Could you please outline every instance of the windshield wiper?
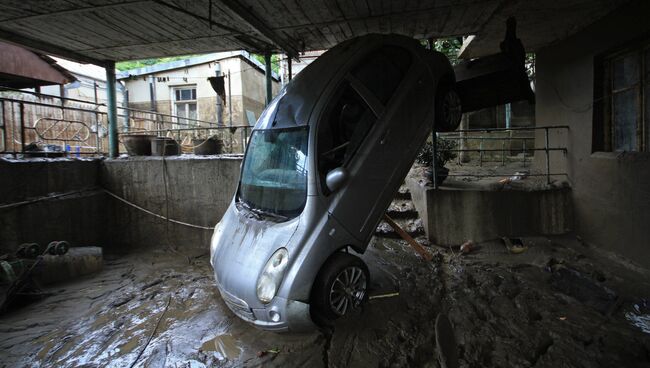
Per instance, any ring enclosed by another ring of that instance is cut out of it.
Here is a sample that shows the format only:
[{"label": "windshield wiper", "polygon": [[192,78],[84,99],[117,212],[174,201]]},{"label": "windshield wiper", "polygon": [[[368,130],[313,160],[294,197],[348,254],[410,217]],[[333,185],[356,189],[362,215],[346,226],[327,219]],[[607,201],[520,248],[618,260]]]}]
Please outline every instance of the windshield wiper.
[{"label": "windshield wiper", "polygon": [[241,201],[240,199],[238,203],[243,207],[257,219],[260,220],[262,219],[259,213],[255,212],[252,207],[251,207],[246,203],[242,200]]},{"label": "windshield wiper", "polygon": [[259,215],[270,217],[280,220],[287,220],[288,218],[289,217],[281,215],[274,213],[268,212],[257,209],[251,209],[251,210]]},{"label": "windshield wiper", "polygon": [[287,220],[288,218],[289,217],[269,212],[254,208],[249,205],[244,201],[240,200],[239,203],[258,219],[261,220],[263,216],[264,217],[269,217],[280,220]]}]

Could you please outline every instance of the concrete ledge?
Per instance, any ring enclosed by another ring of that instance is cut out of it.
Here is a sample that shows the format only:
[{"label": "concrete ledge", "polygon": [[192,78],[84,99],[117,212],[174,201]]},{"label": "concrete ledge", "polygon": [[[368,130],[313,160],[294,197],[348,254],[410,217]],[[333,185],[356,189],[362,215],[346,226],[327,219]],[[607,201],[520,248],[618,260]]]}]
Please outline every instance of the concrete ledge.
[{"label": "concrete ledge", "polygon": [[433,243],[440,245],[458,245],[469,239],[483,241],[505,236],[520,236],[562,234],[570,231],[573,226],[573,219],[570,188],[562,188],[543,190],[507,190],[501,191],[479,190],[460,190],[448,188],[434,189],[428,186],[422,186],[416,179],[409,177],[406,181],[419,214],[422,219],[428,239]]},{"label": "concrete ledge", "polygon": [[[167,213],[166,197],[169,198],[169,218],[201,226],[212,227],[220,220],[231,201],[239,179],[241,156],[226,155],[212,156],[201,156],[185,155],[166,158],[164,162],[161,157],[137,157],[103,160],[100,171],[100,180],[101,186],[132,203],[163,216]],[[107,245],[113,248],[127,250],[136,247],[148,248],[153,247],[162,248],[169,244],[178,248],[193,248],[207,251],[212,234],[211,230],[193,228],[171,223],[143,212],[113,198],[109,198],[107,204],[110,214],[107,226],[111,231],[107,238]],[[167,191],[165,188],[164,167],[167,173]]]}]

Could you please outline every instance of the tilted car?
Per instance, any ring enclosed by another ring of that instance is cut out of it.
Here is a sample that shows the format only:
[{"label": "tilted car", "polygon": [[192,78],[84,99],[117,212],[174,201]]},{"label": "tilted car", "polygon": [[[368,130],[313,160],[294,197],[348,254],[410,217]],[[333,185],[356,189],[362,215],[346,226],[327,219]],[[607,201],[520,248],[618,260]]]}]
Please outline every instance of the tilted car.
[{"label": "tilted car", "polygon": [[242,165],[240,181],[233,200],[214,232],[211,242],[211,261],[220,293],[228,306],[237,316],[263,329],[278,331],[301,331],[315,328],[314,321],[330,321],[348,314],[366,299],[369,285],[369,271],[363,261],[353,253],[363,253],[373,233],[411,166],[418,151],[435,125],[438,132],[456,129],[460,119],[460,101],[454,88],[455,79],[452,67],[444,55],[424,48],[415,39],[394,35],[368,35],[346,41],[329,50],[307,67],[267,106],[254,127]]}]

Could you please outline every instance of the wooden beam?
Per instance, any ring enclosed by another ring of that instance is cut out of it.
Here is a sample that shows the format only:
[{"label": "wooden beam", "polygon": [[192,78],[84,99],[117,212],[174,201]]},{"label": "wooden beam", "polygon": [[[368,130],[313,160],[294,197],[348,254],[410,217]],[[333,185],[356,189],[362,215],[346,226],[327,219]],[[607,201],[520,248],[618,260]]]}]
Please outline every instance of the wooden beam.
[{"label": "wooden beam", "polygon": [[[258,48],[260,43],[263,44],[267,43],[263,41],[250,36],[240,30],[221,23],[215,21],[211,19],[213,17],[206,17],[192,12],[182,7],[167,2],[162,0],[153,0],[155,3],[168,8],[175,11],[191,16],[195,18],[206,22],[210,25],[232,32],[237,40],[241,42],[245,48],[248,48],[256,51],[260,51]],[[249,42],[244,38],[242,36],[253,38],[255,42]]]},{"label": "wooden beam", "polygon": [[232,0],[220,0],[221,3],[236,15],[247,23],[265,37],[274,43],[283,51],[293,57],[299,55],[300,49],[294,42],[281,36],[276,32],[248,8],[241,4],[240,2]]},{"label": "wooden beam", "polygon": [[68,59],[84,63],[89,63],[101,66],[105,65],[107,61],[93,58],[71,50],[66,49],[62,47],[47,43],[34,39],[0,29],[0,39],[4,40],[10,43],[25,47],[29,49],[62,57]]},{"label": "wooden beam", "polygon": [[391,218],[386,214],[384,214],[383,217],[386,222],[420,255],[427,261],[431,261],[434,257],[427,251],[415,240],[405,231]]}]

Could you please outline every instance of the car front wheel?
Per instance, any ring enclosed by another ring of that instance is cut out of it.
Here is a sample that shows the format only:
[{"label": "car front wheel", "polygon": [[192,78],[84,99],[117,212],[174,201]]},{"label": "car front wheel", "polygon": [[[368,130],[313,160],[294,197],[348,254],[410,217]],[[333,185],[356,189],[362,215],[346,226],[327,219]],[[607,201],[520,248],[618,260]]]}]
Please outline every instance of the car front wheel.
[{"label": "car front wheel", "polygon": [[366,300],[369,281],[369,274],[367,266],[360,258],[347,253],[339,252],[330,257],[324,265],[316,278],[312,294],[312,309],[318,322],[330,322],[338,318],[346,316],[359,307]]}]

